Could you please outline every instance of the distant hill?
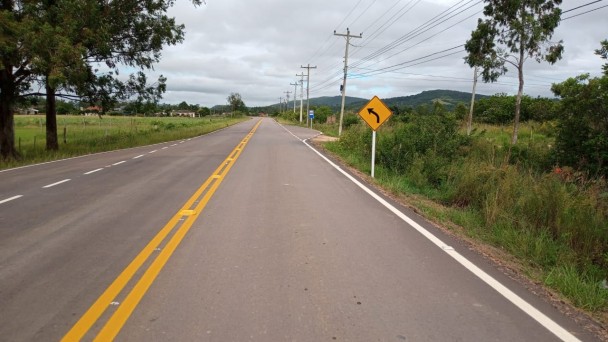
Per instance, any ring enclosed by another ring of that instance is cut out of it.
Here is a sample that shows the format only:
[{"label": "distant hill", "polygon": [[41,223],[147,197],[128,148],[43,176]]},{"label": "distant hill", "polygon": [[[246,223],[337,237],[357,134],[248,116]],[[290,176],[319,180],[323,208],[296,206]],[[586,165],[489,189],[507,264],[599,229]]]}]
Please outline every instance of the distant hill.
[{"label": "distant hill", "polygon": [[[382,99],[385,104],[390,107],[396,106],[399,107],[416,107],[422,105],[432,105],[435,101],[439,101],[449,110],[453,109],[458,103],[462,103],[469,104],[471,99],[471,93],[467,92],[454,91],[450,90],[428,90],[415,95],[387,98]],[[310,106],[330,106],[334,111],[339,109],[341,105],[341,96],[325,96],[325,97],[310,98]],[[358,110],[366,104],[371,98],[367,99],[347,96],[345,100],[345,108],[352,110]],[[272,105],[264,107],[254,107],[261,111],[272,111],[272,108],[278,108],[278,102]],[[476,94],[476,99],[480,99],[489,96],[480,94]],[[287,107],[292,109],[293,105],[293,101],[290,101]],[[221,110],[224,106],[215,106],[213,109]],[[299,101],[297,101],[295,106],[299,106]]]},{"label": "distant hill", "polygon": [[[470,103],[472,93],[448,90],[431,90],[429,91],[424,91],[419,94],[409,96],[389,98],[383,100],[387,106],[394,106],[403,107],[407,106],[411,107],[415,107],[426,104],[432,104],[436,101],[438,101],[450,109],[457,105],[459,103],[463,103],[467,104]],[[476,94],[476,99],[487,97],[486,95]]]},{"label": "distant hill", "polygon": [[[341,106],[342,96],[335,96],[331,97],[325,96],[327,97],[310,98],[310,106],[327,106],[331,107],[340,108]],[[356,103],[368,101],[368,100],[362,98],[346,96],[345,99],[345,106],[349,106]]]},{"label": "distant hill", "polygon": [[[471,99],[471,93],[467,92],[454,91],[450,90],[431,90],[429,91],[424,91],[419,94],[407,96],[388,98],[382,98],[383,102],[390,107],[394,106],[401,107],[415,107],[426,104],[431,105],[437,100],[451,110],[454,107],[459,103],[463,103],[468,104]],[[310,106],[328,106],[334,109],[339,109],[341,105],[341,96],[328,97],[310,98]],[[360,109],[372,98],[368,99],[347,96],[345,100],[345,107],[348,109]],[[477,99],[487,97],[487,95],[476,94]],[[292,106],[294,102],[290,102]]]}]

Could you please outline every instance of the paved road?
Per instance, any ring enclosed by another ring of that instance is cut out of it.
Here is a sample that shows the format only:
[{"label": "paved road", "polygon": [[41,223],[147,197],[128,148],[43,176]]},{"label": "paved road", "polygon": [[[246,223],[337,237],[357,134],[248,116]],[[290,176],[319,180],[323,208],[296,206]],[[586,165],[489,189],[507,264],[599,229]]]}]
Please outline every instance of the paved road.
[{"label": "paved road", "polygon": [[104,340],[109,335],[125,341],[551,341],[574,338],[595,340],[576,324],[496,270],[491,265],[410,212],[377,195],[371,195],[300,140],[313,137],[317,132],[297,127],[282,127],[270,119],[255,119],[212,134],[189,140],[114,152],[14,170],[0,172],[0,340],[15,341],[45,341],[76,338]]}]

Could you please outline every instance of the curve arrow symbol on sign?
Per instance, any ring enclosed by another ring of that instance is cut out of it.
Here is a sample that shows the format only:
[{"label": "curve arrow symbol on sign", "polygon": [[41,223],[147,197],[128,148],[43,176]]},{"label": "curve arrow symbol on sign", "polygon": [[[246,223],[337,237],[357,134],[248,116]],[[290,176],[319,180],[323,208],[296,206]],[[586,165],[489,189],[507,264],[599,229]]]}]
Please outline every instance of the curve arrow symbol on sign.
[{"label": "curve arrow symbol on sign", "polygon": [[380,123],[380,116],[375,112],[373,108],[367,108],[368,113],[371,115],[375,115],[376,117],[377,124],[378,123]]}]

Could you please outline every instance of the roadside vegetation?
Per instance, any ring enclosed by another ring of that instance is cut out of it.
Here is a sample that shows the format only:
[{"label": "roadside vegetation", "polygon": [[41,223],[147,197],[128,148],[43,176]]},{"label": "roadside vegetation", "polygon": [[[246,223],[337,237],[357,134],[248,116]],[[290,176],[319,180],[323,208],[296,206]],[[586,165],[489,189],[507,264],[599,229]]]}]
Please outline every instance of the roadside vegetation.
[{"label": "roadside vegetation", "polygon": [[[505,251],[516,258],[519,269],[536,281],[543,283],[578,307],[592,313],[608,323],[608,182],[608,113],[605,105],[608,101],[608,75],[596,78],[584,75],[553,85],[553,91],[560,99],[522,97],[518,141],[512,145],[513,128],[511,124],[516,98],[501,94],[478,100],[474,108],[475,125],[471,136],[466,133],[466,118],[469,109],[463,104],[447,109],[438,102],[413,108],[392,108],[394,115],[378,131],[375,182],[417,208],[421,213],[458,233]],[[338,141],[326,143],[325,148],[337,155],[348,164],[367,174],[370,170],[372,131],[353,112],[345,116],[344,132]],[[329,135],[337,135],[337,124],[321,124],[312,127]],[[280,120],[295,122],[292,113],[283,113]]]},{"label": "roadside vegetation", "polygon": [[102,118],[98,116],[66,115],[57,116],[59,143],[60,147],[59,151],[49,151],[45,149],[46,124],[44,115],[21,115],[15,117],[16,148],[22,158],[15,160],[0,160],[0,169],[4,169],[36,163],[106,151],[145,145],[194,137],[246,120],[246,116],[225,117],[209,116],[201,118],[114,116],[106,116]]}]

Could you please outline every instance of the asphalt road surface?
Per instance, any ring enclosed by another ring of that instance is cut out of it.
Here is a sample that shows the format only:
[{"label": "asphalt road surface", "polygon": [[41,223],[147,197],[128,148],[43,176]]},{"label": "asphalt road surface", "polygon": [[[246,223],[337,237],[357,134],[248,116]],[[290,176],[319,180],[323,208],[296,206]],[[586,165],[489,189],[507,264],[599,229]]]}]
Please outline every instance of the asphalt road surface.
[{"label": "asphalt road surface", "polygon": [[497,270],[495,266],[406,209],[388,200],[340,169],[304,142],[318,132],[298,127],[283,127],[269,118],[255,119],[194,139],[106,153],[0,172],[0,341],[112,340],[125,341],[520,341],[595,340],[593,336],[552,307]]}]

